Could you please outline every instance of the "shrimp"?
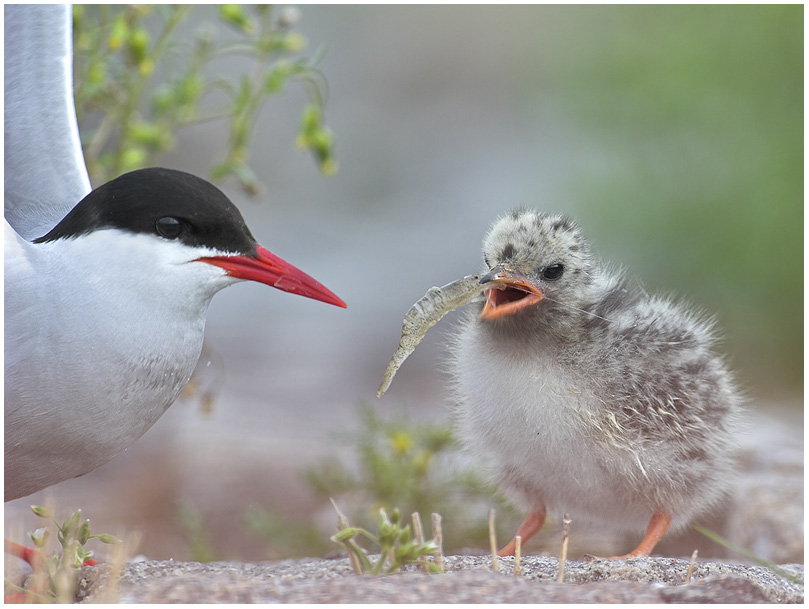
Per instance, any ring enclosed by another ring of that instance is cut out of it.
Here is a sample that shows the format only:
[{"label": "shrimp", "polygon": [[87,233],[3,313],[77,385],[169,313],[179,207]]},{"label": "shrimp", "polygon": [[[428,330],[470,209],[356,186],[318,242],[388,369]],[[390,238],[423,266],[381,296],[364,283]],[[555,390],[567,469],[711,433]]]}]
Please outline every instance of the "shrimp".
[{"label": "shrimp", "polygon": [[480,284],[480,275],[469,275],[441,287],[433,287],[409,309],[404,318],[400,342],[389,363],[382,382],[377,392],[377,396],[381,397],[386,392],[399,368],[422,340],[429,328],[435,324],[445,315],[455,309],[473,301],[477,295],[484,290],[484,286]]}]

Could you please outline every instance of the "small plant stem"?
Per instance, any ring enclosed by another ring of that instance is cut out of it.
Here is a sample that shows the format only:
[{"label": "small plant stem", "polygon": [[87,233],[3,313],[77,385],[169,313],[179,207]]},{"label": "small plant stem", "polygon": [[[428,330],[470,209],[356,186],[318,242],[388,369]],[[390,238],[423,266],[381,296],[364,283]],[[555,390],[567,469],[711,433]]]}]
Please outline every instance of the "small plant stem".
[{"label": "small plant stem", "polygon": [[[347,518],[338,507],[334,499],[330,497],[330,500],[338,516],[338,530],[344,530],[350,526]],[[364,573],[362,565],[358,557],[352,552],[348,552],[351,564],[356,574],[361,575]]]},{"label": "small plant stem", "polygon": [[558,574],[557,577],[557,583],[564,583],[564,575],[568,546],[568,540],[571,522],[570,514],[565,514],[563,520],[562,540]]},{"label": "small plant stem", "polygon": [[497,556],[497,550],[496,533],[494,524],[495,520],[495,509],[490,509],[488,522],[490,547],[492,558],[492,567],[494,572],[499,572],[499,564]]},{"label": "small plant stem", "polygon": [[[137,77],[127,83],[127,94],[120,117],[121,133],[116,146],[114,172],[117,176],[123,169],[122,163],[125,150],[130,141],[132,132],[133,118],[139,106],[147,83],[152,76],[151,72],[142,74],[139,69],[135,69]],[[192,7],[188,5],[176,8],[170,16],[148,56],[149,60],[156,64],[168,41],[172,32],[185,18]]]},{"label": "small plant stem", "polygon": [[417,541],[420,544],[424,543],[424,538],[422,522],[420,516],[419,512],[414,512],[411,516],[411,522],[412,520],[414,534]]},{"label": "small plant stem", "polygon": [[521,536],[517,535],[519,536],[515,536],[514,573],[515,576],[518,576],[522,574],[522,570],[520,565],[521,553]]},{"label": "small plant stem", "polygon": [[435,555],[435,563],[443,573],[444,570],[443,553],[443,541],[441,523],[441,516],[437,513],[432,513],[432,527],[433,541],[437,548]]},{"label": "small plant stem", "polygon": [[341,511],[337,505],[334,499],[330,497],[330,500],[337,514],[338,518],[338,526],[341,530],[349,527],[349,523],[347,518]]},{"label": "small plant stem", "polygon": [[695,549],[692,554],[690,562],[685,578],[685,584],[691,583],[690,582],[695,564],[698,554],[698,549]]},{"label": "small plant stem", "polygon": [[[424,543],[424,536],[422,523],[419,512],[413,512],[411,515],[411,519],[414,535],[417,542],[420,545]],[[428,563],[426,555],[419,560],[421,567],[424,572],[429,573]]]}]

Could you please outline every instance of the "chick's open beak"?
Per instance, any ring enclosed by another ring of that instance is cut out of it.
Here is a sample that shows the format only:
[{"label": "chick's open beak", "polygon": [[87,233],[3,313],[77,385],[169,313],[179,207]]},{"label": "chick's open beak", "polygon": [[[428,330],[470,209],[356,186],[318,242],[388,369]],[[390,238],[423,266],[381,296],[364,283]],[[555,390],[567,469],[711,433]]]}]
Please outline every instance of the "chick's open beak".
[{"label": "chick's open beak", "polygon": [[520,273],[506,268],[502,265],[498,265],[480,279],[480,284],[492,284],[492,287],[485,290],[485,305],[479,317],[480,321],[488,321],[498,318],[512,315],[540,302],[544,297],[539,286],[526,276]]}]

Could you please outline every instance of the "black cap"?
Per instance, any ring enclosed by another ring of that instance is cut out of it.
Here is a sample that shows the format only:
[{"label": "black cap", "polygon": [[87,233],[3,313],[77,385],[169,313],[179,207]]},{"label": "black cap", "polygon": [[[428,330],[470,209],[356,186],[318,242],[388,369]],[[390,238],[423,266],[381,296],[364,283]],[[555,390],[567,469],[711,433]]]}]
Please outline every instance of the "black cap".
[{"label": "black cap", "polygon": [[192,247],[207,247],[226,252],[248,254],[255,253],[256,243],[239,211],[223,192],[206,180],[185,172],[163,168],[148,168],[129,172],[95,189],[82,200],[47,234],[33,241],[37,243],[74,238],[99,230],[113,228],[132,233],[143,233],[180,241]]}]

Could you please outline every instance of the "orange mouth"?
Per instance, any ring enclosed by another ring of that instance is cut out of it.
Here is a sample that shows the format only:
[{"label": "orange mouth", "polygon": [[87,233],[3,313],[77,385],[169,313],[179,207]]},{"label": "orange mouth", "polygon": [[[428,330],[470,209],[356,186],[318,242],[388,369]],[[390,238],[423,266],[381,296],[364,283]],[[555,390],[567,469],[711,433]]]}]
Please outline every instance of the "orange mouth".
[{"label": "orange mouth", "polygon": [[489,281],[498,285],[484,291],[486,301],[478,320],[488,321],[515,314],[540,302],[543,298],[542,292],[538,288],[521,276],[502,272],[494,275]]}]

